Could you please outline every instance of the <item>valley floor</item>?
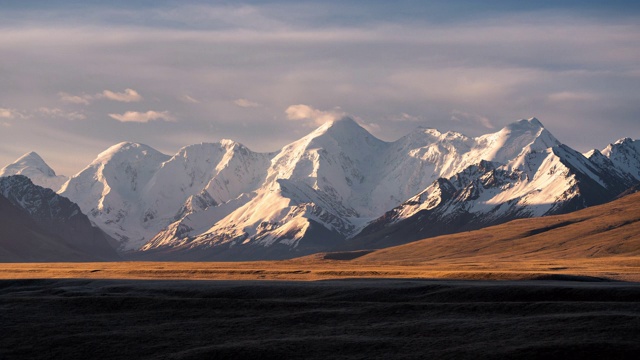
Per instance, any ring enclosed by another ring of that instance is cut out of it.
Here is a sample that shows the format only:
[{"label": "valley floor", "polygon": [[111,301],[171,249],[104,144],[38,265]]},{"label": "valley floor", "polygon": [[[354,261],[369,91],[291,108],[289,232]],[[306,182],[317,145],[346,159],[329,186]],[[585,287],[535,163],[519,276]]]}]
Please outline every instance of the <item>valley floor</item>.
[{"label": "valley floor", "polygon": [[[487,359],[497,358],[584,359],[635,359],[640,349],[640,283],[621,282],[563,281],[542,280],[502,281],[366,279],[315,281],[204,281],[56,279],[0,280],[0,359],[210,359],[258,358],[297,359],[412,359],[416,358]],[[86,269],[99,267],[84,264]]]}]

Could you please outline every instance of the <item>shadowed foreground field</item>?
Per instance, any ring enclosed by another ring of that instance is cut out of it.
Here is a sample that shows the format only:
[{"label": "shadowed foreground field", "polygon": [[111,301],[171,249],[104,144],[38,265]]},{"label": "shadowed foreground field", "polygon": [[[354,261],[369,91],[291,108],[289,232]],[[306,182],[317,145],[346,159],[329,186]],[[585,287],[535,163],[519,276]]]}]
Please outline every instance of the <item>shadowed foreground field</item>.
[{"label": "shadowed foreground field", "polygon": [[489,358],[531,358],[554,359],[579,358],[608,359],[635,358],[640,350],[640,283],[532,280],[526,281],[376,280],[339,280],[308,282],[257,281],[157,281],[70,279],[0,280],[0,359],[85,359],[98,358],[121,359],[197,359],[268,358],[293,359],[436,358],[468,359]]}]

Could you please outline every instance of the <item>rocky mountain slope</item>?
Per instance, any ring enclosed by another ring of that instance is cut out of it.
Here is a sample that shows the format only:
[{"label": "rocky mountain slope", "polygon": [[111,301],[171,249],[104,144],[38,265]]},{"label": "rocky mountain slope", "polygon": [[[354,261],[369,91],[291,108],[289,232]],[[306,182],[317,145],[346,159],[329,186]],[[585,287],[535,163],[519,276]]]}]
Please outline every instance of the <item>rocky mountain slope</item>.
[{"label": "rocky mountain slope", "polygon": [[76,204],[48,189],[35,185],[25,176],[18,175],[0,178],[0,260],[5,261],[82,261],[113,260],[120,259],[111,244],[113,241],[103,231],[92,225]]}]

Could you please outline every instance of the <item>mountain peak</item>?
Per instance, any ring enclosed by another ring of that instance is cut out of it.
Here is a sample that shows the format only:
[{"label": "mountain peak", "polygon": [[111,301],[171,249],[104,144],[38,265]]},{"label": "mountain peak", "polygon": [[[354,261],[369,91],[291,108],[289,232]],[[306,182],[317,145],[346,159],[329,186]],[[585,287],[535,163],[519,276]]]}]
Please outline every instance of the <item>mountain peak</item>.
[{"label": "mountain peak", "polygon": [[614,144],[609,144],[606,148],[602,150],[603,155],[610,157],[615,153],[621,152],[636,152],[640,154],[640,140],[634,140],[628,137],[617,140]]},{"label": "mountain peak", "polygon": [[238,144],[236,141],[229,139],[221,139],[219,143],[224,147],[232,147]]},{"label": "mountain peak", "polygon": [[116,158],[131,156],[135,158],[148,155],[162,157],[169,158],[169,156],[163,154],[148,145],[132,142],[122,142],[110,147],[98,155],[94,162],[95,163],[100,163],[107,162]]},{"label": "mountain peak", "polygon": [[230,150],[234,150],[245,149],[249,150],[246,146],[241,143],[234,140],[228,139],[222,139],[218,142],[220,146],[228,151]]},{"label": "mountain peak", "polygon": [[625,137],[623,138],[618,140],[613,144],[617,145],[630,144],[634,142],[635,141],[631,138],[629,137]]},{"label": "mountain peak", "polygon": [[529,151],[540,151],[561,144],[542,124],[539,120],[535,118],[530,119],[523,119],[509,124],[496,133],[484,135],[477,138],[476,154],[473,156],[480,158],[505,164],[515,159],[525,148]]},{"label": "mountain peak", "polygon": [[560,144],[560,143],[544,126],[537,118],[534,117],[529,119],[522,119],[507,125],[497,133],[500,137],[523,138],[532,140],[537,139],[542,140],[545,146],[549,147]]},{"label": "mountain peak", "polygon": [[350,116],[345,116],[343,117],[332,121],[328,121],[322,125],[316,130],[318,130],[323,132],[332,129],[340,131],[344,131],[362,130],[367,131]]},{"label": "mountain peak", "polygon": [[533,125],[536,125],[540,127],[544,127],[544,126],[536,117],[532,117],[526,120]]},{"label": "mountain peak", "polygon": [[544,126],[537,118],[533,117],[532,118],[519,120],[507,125],[504,129],[514,130],[527,131],[539,129],[544,129]]},{"label": "mountain peak", "polygon": [[26,164],[32,166],[37,166],[40,168],[49,170],[53,172],[53,176],[55,176],[55,173],[53,171],[39,155],[35,152],[32,151],[27,153],[18,159],[17,159],[15,163],[17,163]]},{"label": "mountain peak", "polygon": [[29,178],[34,184],[57,191],[67,180],[67,176],[56,175],[55,171],[50,167],[46,163],[36,152],[29,152],[24,155],[11,164],[5,167],[0,170],[0,177],[14,175],[23,175]]},{"label": "mountain peak", "polygon": [[331,147],[338,144],[347,148],[358,147],[363,141],[370,146],[376,146],[384,142],[371,134],[351,117],[347,116],[333,121],[328,121],[306,136],[293,144],[300,142],[310,145],[324,148]]},{"label": "mountain peak", "polygon": [[36,160],[40,160],[38,161],[44,162],[44,161],[36,152],[32,151],[23,155],[23,156],[19,158],[19,160],[23,159],[27,159],[30,158]]},{"label": "mountain peak", "polygon": [[55,171],[46,164],[46,163],[37,153],[32,151],[25,154],[12,163],[0,170],[0,176],[19,175],[34,172],[38,172],[47,177],[55,177],[56,175]]},{"label": "mountain peak", "polygon": [[422,126],[418,126],[414,132],[420,133],[427,134],[437,137],[440,137],[442,134],[439,130],[435,128],[431,128]]},{"label": "mountain peak", "polygon": [[111,153],[115,152],[125,151],[127,150],[141,148],[148,148],[149,146],[142,144],[134,142],[124,141],[126,142],[121,142],[110,147],[102,153],[111,152]]},{"label": "mountain peak", "polygon": [[602,150],[602,154],[608,158],[620,169],[630,174],[637,179],[640,180],[640,140],[636,140],[626,137],[617,141],[613,144],[609,144],[606,148]]}]

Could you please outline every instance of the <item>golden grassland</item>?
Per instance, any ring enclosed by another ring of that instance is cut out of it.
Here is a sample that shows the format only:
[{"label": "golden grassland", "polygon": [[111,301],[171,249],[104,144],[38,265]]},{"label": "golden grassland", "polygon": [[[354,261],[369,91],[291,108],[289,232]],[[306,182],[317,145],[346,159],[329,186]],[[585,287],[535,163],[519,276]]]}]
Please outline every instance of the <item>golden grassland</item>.
[{"label": "golden grassland", "polygon": [[517,261],[497,261],[487,262],[468,259],[432,261],[419,264],[405,264],[378,262],[365,262],[321,260],[257,262],[137,262],[85,263],[16,263],[0,265],[0,279],[72,278],[114,279],[197,280],[282,280],[305,281],[361,278],[436,279],[440,278],[455,279],[480,279],[509,280],[543,278],[552,275],[565,274],[606,278],[627,281],[640,281],[640,256],[585,259],[535,260]]},{"label": "golden grassland", "polygon": [[155,279],[206,280],[286,280],[305,281],[354,278],[421,278],[488,279],[504,280],[542,278],[560,275],[586,276],[628,281],[640,281],[640,192],[607,204],[564,215],[513,221],[505,224],[474,231],[422,240],[404,245],[368,252],[317,254],[287,261],[230,262],[111,262],[89,263],[0,263],[0,279],[49,278]]}]

